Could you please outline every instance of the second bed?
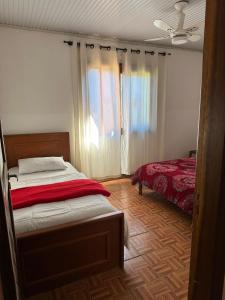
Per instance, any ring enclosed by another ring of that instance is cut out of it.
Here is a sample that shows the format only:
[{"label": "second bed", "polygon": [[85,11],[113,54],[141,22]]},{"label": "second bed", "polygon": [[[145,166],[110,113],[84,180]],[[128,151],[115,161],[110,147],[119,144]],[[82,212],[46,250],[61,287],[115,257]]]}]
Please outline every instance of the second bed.
[{"label": "second bed", "polygon": [[139,183],[139,193],[142,194],[142,186],[146,186],[156,192],[162,196],[167,200],[173,203],[180,208],[185,212],[191,215],[193,211],[193,205],[195,188],[196,172],[195,173],[196,165],[196,159],[191,157],[179,159],[157,162],[144,165],[137,169],[132,179],[132,184]]}]

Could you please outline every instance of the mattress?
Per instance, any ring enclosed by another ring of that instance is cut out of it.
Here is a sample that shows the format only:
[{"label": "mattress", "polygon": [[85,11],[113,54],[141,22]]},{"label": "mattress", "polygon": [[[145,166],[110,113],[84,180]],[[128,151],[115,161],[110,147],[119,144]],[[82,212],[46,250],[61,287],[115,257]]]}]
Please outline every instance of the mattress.
[{"label": "mattress", "polygon": [[[70,222],[83,220],[116,211],[118,210],[113,207],[105,197],[101,195],[91,195],[63,201],[32,205],[32,206],[14,210],[13,212],[16,234],[19,234],[49,227]],[[10,178],[11,188],[16,189],[25,187],[42,185],[78,179],[86,178],[86,176],[78,171],[69,163],[67,163],[67,170],[39,172],[30,174],[19,175],[18,167],[9,169],[9,174],[16,174],[18,177],[18,181],[14,178]]]},{"label": "mattress", "polygon": [[196,158],[185,158],[179,159],[152,163],[144,165],[137,169],[137,170],[132,178],[132,184],[140,183],[145,186],[162,195],[167,200],[175,204],[185,212],[191,215],[193,212],[193,204],[195,188],[196,170]]}]

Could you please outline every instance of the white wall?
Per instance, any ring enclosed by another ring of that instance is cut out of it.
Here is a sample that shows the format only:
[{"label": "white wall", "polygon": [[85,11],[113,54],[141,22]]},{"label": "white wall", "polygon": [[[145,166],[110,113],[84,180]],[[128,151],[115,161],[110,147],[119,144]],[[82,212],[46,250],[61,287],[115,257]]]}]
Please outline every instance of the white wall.
[{"label": "white wall", "polygon": [[9,134],[14,133],[20,133],[70,130],[72,119],[72,100],[71,75],[69,49],[63,43],[64,36],[55,34],[44,33],[6,28],[0,28],[0,116],[3,122],[4,132]]},{"label": "white wall", "polygon": [[[39,32],[0,27],[0,117],[3,122],[4,133],[8,134],[17,133],[25,133],[55,131],[71,131],[73,118],[72,107],[72,94],[70,60],[70,48],[63,44],[63,40],[68,37],[58,34]],[[202,54],[194,51],[175,50],[173,55],[168,57],[168,70],[166,115],[165,150],[165,158],[168,159],[183,156],[191,149],[196,147],[200,95],[201,75],[201,66]]]},{"label": "white wall", "polygon": [[166,94],[166,105],[165,136],[165,159],[171,159],[184,156],[188,153],[189,150],[196,149],[197,145],[197,138],[201,90],[202,68],[202,53],[197,51],[175,50],[173,54],[168,57],[167,87]]}]

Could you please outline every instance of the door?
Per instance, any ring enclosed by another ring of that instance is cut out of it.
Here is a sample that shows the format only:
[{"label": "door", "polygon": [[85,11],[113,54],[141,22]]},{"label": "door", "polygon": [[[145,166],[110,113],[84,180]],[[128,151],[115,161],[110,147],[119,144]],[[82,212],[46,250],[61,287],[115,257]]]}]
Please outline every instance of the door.
[{"label": "door", "polygon": [[14,226],[10,197],[8,181],[8,173],[5,152],[3,138],[1,129],[0,125],[0,137],[1,141],[0,146],[0,207],[0,295],[0,299],[7,300],[16,300],[20,299],[20,294],[18,282],[17,264],[16,253],[16,244]]},{"label": "door", "polygon": [[221,300],[224,280],[225,262],[225,83],[225,36],[224,32],[225,24],[225,4],[224,0],[207,0],[206,4],[206,18],[204,48],[203,63],[202,98],[201,102],[200,119],[199,144],[198,148],[197,169],[196,196],[195,202],[191,261],[189,291],[189,300]]}]

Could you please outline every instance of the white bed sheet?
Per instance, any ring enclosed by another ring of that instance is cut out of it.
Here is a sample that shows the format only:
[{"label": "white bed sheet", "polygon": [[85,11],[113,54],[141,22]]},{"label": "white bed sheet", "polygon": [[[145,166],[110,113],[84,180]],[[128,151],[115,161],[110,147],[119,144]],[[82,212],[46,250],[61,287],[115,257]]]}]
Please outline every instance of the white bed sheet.
[{"label": "white bed sheet", "polygon": [[[68,200],[64,201],[40,204],[37,204],[32,206],[14,210],[13,212],[15,225],[16,234],[28,232],[74,221],[78,221],[116,211],[118,210],[113,207],[105,197],[101,195],[91,195]],[[10,179],[11,188],[14,189],[31,186],[53,183],[77,179],[86,178],[86,176],[78,171],[69,163],[67,163],[67,170],[41,172],[30,174],[19,175],[18,168],[11,168],[9,171],[10,174],[16,174],[18,177],[18,181],[14,178]]]}]

